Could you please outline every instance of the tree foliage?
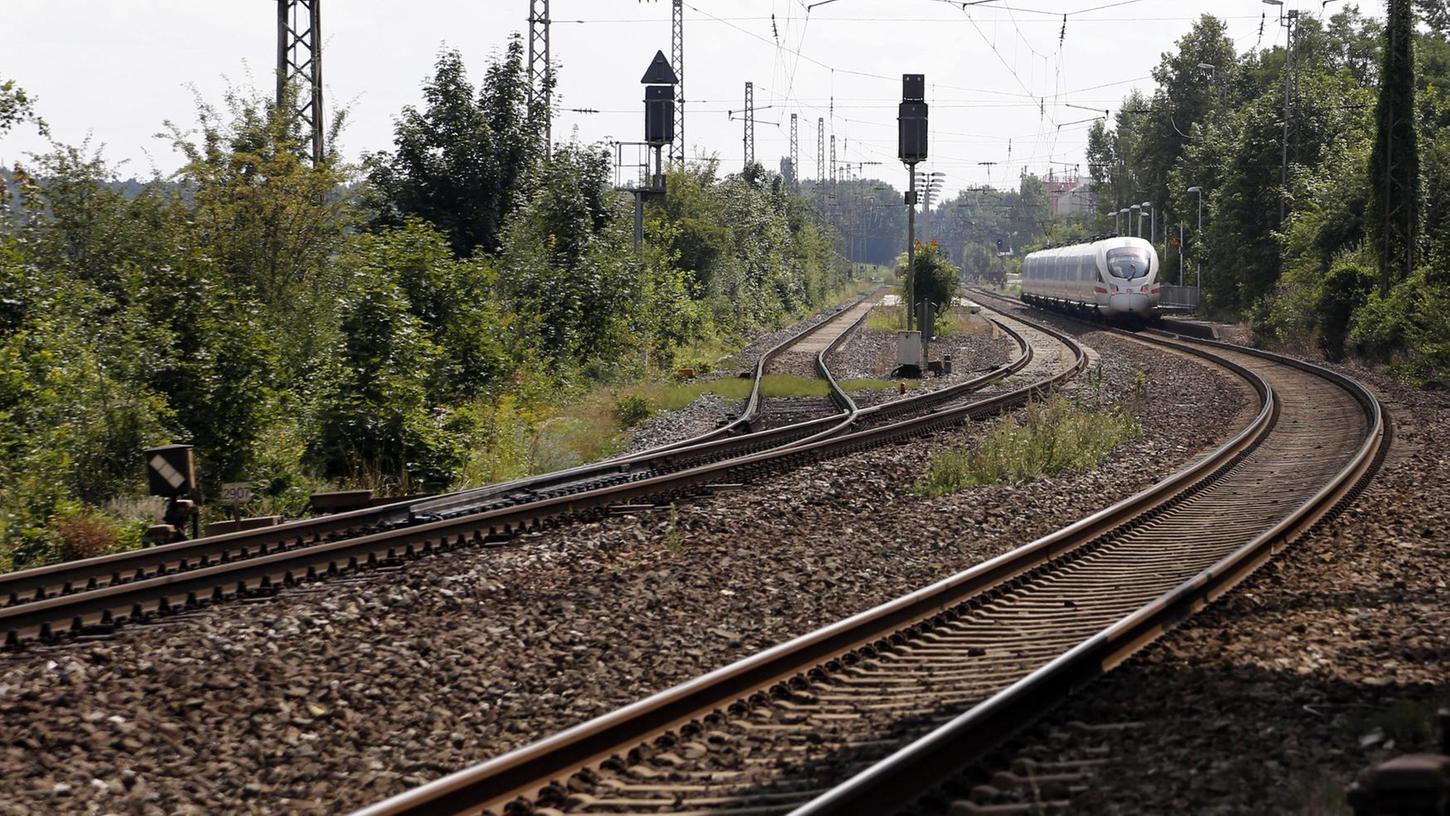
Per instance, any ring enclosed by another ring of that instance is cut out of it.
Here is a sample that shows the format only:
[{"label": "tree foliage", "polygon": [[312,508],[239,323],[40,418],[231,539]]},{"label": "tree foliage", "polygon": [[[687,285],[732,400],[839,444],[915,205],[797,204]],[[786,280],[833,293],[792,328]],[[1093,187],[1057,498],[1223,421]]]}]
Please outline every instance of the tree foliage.
[{"label": "tree foliage", "polygon": [[467,257],[477,249],[492,253],[500,248],[505,222],[527,195],[525,180],[540,152],[541,133],[527,118],[527,81],[522,40],[516,35],[510,39],[505,54],[489,63],[482,87],[476,91],[468,79],[462,55],[457,51],[444,51],[436,61],[434,75],[424,85],[424,109],[406,106],[395,121],[394,151],[371,155],[367,161],[369,179],[377,194],[373,200],[379,224],[395,225],[412,216],[428,221],[444,232],[457,255]]},{"label": "tree foliage", "polygon": [[1393,283],[1408,276],[1416,261],[1421,207],[1419,149],[1417,135],[1413,43],[1413,13],[1410,0],[1389,0],[1384,40],[1380,90],[1375,113],[1376,134],[1371,155],[1367,219],[1370,238],[1379,266],[1379,293],[1385,297]]},{"label": "tree foliage", "polygon": [[[167,139],[183,160],[174,177],[122,181],[90,146],[60,146],[7,173],[0,229],[0,570],[136,545],[147,515],[141,450],[174,441],[195,445],[204,504],[224,481],[250,481],[262,496],[257,509],[298,511],[319,487],[367,486],[389,492],[443,489],[480,474],[508,474],[524,429],[593,384],[655,372],[688,345],[770,327],[824,301],[844,280],[830,230],[780,177],[759,169],[718,180],[711,162],[675,173],[668,200],[650,208],[645,244],[635,250],[629,200],[612,189],[609,154],[604,146],[558,145],[547,156],[528,111],[521,41],[515,37],[474,89],[457,52],[444,52],[423,90],[424,104],[398,115],[394,151],[370,157],[364,169],[344,164],[333,147],[343,119],[335,118],[323,160],[314,163],[287,97],[279,104],[257,93],[229,91],[218,107],[200,104],[194,126],[167,125]],[[31,100],[8,83],[0,86],[0,130],[33,116]]]}]

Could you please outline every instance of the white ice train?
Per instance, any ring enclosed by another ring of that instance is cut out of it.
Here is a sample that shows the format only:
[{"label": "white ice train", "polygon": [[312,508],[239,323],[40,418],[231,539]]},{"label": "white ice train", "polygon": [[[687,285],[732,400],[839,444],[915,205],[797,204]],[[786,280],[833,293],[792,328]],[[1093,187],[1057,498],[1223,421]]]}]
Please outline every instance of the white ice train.
[{"label": "white ice train", "polygon": [[1028,254],[1023,261],[1021,296],[1023,300],[1036,305],[1065,307],[1076,310],[1095,311],[1107,317],[1130,320],[1148,320],[1157,312],[1161,287],[1158,281],[1159,260],[1151,242],[1135,237],[1109,237],[1085,243],[1050,248]]}]

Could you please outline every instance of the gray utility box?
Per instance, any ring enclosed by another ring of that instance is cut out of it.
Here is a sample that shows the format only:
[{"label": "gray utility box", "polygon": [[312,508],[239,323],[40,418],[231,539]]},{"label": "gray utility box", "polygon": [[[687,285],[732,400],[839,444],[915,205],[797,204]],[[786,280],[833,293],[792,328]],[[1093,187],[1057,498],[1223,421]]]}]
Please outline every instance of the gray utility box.
[{"label": "gray utility box", "polygon": [[920,332],[914,331],[897,332],[897,367],[912,366],[920,370],[924,367],[924,351]]}]

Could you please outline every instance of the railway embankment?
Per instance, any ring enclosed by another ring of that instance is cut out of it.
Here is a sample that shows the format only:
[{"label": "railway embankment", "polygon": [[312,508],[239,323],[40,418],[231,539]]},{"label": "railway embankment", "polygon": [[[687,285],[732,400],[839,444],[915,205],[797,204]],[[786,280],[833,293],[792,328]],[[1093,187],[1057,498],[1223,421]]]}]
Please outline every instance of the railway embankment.
[{"label": "railway embankment", "polygon": [[509,547],[414,562],[309,589],[285,590],[266,602],[219,606],[120,631],[108,640],[30,649],[0,658],[6,730],[25,734],[0,755],[8,788],[0,812],[79,812],[152,808],[164,812],[333,812],[364,804],[529,741],[941,577],[1053,529],[1158,479],[1234,428],[1247,401],[1233,381],[1194,361],[1150,351],[1095,331],[1085,333],[1102,369],[1073,388],[1119,402],[1146,385],[1153,397],[1141,409],[1142,436],[1122,446],[1099,468],[1016,486],[997,485],[925,500],[912,489],[934,447],[966,442],[977,426],[815,464],[696,502],[530,535]]}]

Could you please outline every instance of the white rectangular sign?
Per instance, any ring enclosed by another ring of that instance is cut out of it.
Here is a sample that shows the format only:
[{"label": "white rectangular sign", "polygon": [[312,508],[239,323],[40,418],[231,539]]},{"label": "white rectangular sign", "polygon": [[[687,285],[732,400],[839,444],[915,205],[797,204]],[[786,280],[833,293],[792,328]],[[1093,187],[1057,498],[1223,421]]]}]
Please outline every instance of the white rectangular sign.
[{"label": "white rectangular sign", "polygon": [[223,503],[232,506],[240,506],[251,500],[253,494],[249,483],[223,483],[221,491],[221,496]]}]

